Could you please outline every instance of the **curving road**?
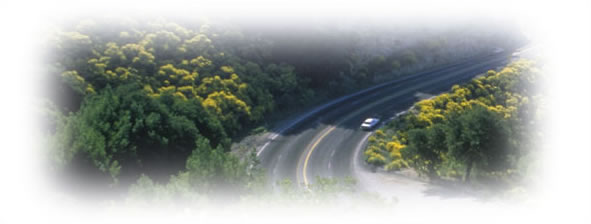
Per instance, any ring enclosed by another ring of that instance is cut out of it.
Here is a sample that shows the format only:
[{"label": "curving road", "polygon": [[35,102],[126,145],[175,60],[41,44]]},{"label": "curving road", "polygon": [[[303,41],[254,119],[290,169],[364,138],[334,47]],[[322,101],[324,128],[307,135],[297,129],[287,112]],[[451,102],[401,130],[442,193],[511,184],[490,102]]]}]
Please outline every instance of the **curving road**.
[{"label": "curving road", "polygon": [[302,186],[313,183],[316,177],[337,177],[354,176],[354,164],[363,164],[361,155],[355,155],[357,150],[366,140],[370,132],[360,130],[359,126],[365,118],[376,115],[387,118],[400,111],[407,109],[418,99],[414,96],[418,93],[425,93],[436,94],[450,89],[452,85],[467,81],[482,73],[508,63],[508,58],[506,54],[498,54],[489,56],[471,59],[463,62],[423,72],[397,80],[385,83],[338,99],[316,108],[305,114],[295,119],[290,123],[267,135],[267,142],[259,148],[257,154],[263,166],[266,170],[269,183],[275,185],[277,181],[288,178]]}]

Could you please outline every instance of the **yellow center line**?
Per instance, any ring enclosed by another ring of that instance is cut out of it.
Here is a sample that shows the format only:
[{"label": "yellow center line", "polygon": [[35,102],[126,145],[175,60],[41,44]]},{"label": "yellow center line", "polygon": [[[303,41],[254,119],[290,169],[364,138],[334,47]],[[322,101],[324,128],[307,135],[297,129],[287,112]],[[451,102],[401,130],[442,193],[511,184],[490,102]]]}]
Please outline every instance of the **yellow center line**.
[{"label": "yellow center line", "polygon": [[336,126],[333,126],[321,136],[317,139],[311,147],[305,159],[303,169],[303,177],[305,186],[308,186],[307,174],[306,174],[308,162],[310,157],[314,150],[322,139],[336,128]]},{"label": "yellow center line", "polygon": [[[311,147],[305,159],[303,169],[302,168],[304,183],[306,187],[308,186],[307,173],[307,165],[312,153],[321,140],[322,141],[324,137],[334,130],[336,126],[351,118],[368,110],[374,106],[392,99],[417,90],[424,87],[428,86],[432,84],[443,80],[449,77],[454,77],[461,73],[461,72],[469,70],[469,68],[464,68],[436,78],[437,79],[430,80],[417,85],[412,88],[408,88],[401,90],[395,94],[381,98],[382,99],[373,102],[362,107],[350,114],[344,118],[338,120],[333,127],[328,130],[317,139]],[[478,65],[483,64],[482,62]]]}]

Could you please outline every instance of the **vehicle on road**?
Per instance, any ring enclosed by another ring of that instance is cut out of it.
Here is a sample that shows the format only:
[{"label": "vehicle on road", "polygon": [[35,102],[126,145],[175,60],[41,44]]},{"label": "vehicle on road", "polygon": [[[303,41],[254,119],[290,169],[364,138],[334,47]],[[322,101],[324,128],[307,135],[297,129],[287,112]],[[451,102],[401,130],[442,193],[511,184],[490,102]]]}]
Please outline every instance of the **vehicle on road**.
[{"label": "vehicle on road", "polygon": [[365,130],[369,130],[373,128],[378,124],[380,120],[377,118],[367,118],[361,125],[361,129]]}]

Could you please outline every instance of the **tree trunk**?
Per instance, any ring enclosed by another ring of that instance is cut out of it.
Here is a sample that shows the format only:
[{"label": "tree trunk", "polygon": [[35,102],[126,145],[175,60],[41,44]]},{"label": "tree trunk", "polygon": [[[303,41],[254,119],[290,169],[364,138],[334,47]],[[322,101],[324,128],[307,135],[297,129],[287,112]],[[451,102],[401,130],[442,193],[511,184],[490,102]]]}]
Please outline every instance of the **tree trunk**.
[{"label": "tree trunk", "polygon": [[470,176],[473,163],[473,161],[469,161],[467,167],[466,166],[466,171],[464,179],[464,181],[466,184],[469,180]]}]

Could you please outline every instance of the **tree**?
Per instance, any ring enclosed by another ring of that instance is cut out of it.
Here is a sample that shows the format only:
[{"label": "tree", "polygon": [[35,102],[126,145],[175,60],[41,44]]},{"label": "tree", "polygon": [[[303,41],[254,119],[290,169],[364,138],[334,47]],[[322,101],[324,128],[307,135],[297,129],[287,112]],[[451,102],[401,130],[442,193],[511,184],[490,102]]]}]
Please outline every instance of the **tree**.
[{"label": "tree", "polygon": [[447,138],[449,153],[453,158],[459,161],[463,161],[466,165],[464,181],[468,183],[472,169],[475,164],[481,167],[491,169],[502,167],[507,160],[508,152],[508,140],[510,135],[508,127],[505,121],[500,114],[489,110],[486,108],[475,104],[472,108],[465,111],[449,122],[450,128]]},{"label": "tree", "polygon": [[256,157],[248,156],[245,160],[241,160],[237,157],[225,151],[219,144],[217,148],[212,148],[206,138],[200,137],[196,141],[195,148],[187,159],[186,163],[186,167],[191,185],[198,191],[203,192],[209,192],[229,194],[234,194],[252,190],[253,186],[258,184],[262,179],[263,172],[259,172],[257,164]]},{"label": "tree", "polygon": [[172,113],[164,104],[169,95],[158,99],[149,98],[138,85],[126,85],[114,89],[108,88],[97,94],[86,99],[79,112],[73,115],[72,120],[68,122],[72,127],[58,130],[60,138],[64,139],[64,144],[55,145],[66,149],[59,149],[68,161],[74,158],[88,158],[100,172],[110,174],[114,181],[117,182],[119,174],[130,172],[135,169],[140,169],[146,172],[161,172],[151,163],[172,162],[180,155],[185,154],[193,147],[195,138],[200,134],[194,122],[185,116]]},{"label": "tree", "polygon": [[[215,48],[212,44],[212,42],[206,35],[202,34],[198,34],[196,35],[190,39],[185,40],[183,44],[182,43],[182,47],[185,51],[185,57],[192,58],[199,57],[203,58],[202,55],[206,55],[205,56],[209,55],[209,51],[213,50]],[[204,66],[199,66],[202,67]]]},{"label": "tree", "polygon": [[172,32],[163,30],[159,30],[154,33],[150,33],[146,35],[142,41],[139,43],[144,46],[144,48],[153,53],[155,57],[159,58],[161,60],[168,60],[173,59],[180,54],[179,49],[181,43],[181,39]]},{"label": "tree", "polygon": [[425,129],[413,129],[408,132],[408,146],[403,151],[408,159],[413,157],[409,155],[419,155],[414,160],[415,166],[426,172],[431,179],[434,179],[438,177],[436,171],[437,166],[442,162],[442,154],[447,153],[447,147],[445,143],[446,134],[445,133],[445,126],[441,124],[437,124]]},{"label": "tree", "polygon": [[242,128],[241,124],[247,122],[249,118],[250,114],[250,107],[243,101],[239,99],[231,93],[223,91],[218,92],[214,92],[208,95],[206,99],[203,102],[203,107],[213,114],[217,115],[222,123],[225,129],[232,133],[235,133]]},{"label": "tree", "polygon": [[[245,168],[249,180],[243,179],[245,162],[228,153],[232,139],[250,131],[245,129],[258,126],[275,111],[289,110],[380,81],[374,73],[388,73],[394,68],[398,74],[431,59],[424,49],[397,42],[394,52],[373,49],[359,51],[365,38],[369,36],[346,32],[328,32],[310,29],[295,36],[289,32],[243,32],[240,27],[203,25],[187,27],[159,20],[143,23],[129,21],[111,24],[107,21],[83,21],[58,33],[51,44],[53,54],[47,65],[51,81],[59,84],[59,88],[47,88],[61,91],[66,103],[52,98],[57,107],[68,111],[55,122],[56,131],[48,133],[52,138],[51,145],[56,148],[54,158],[59,167],[72,166],[75,172],[80,170],[74,163],[105,176],[107,181],[134,180],[143,173],[138,185],[157,189],[165,195],[186,191],[192,173],[194,183],[204,182],[255,186],[256,163]],[[493,74],[466,87],[456,89],[448,101],[458,100],[452,105],[445,100],[424,101],[425,107],[418,108],[419,116],[408,116],[407,123],[396,127],[400,130],[395,141],[389,134],[379,134],[377,143],[368,148],[367,160],[388,170],[407,167],[400,151],[407,145],[408,130],[415,128],[426,128],[427,146],[411,145],[422,153],[431,174],[438,164],[437,152],[429,152],[421,149],[443,150],[440,129],[432,127],[446,120],[448,106],[459,112],[477,101],[509,116],[528,114],[530,110],[514,110],[524,103],[530,77],[514,78],[515,74],[528,70],[526,65],[518,65]],[[440,54],[445,49],[435,46],[426,49]],[[202,168],[214,172],[213,176],[198,173]],[[190,156],[191,167],[183,166]],[[472,92],[476,92],[478,99],[470,99]],[[161,181],[169,181],[168,185],[161,185]],[[250,164],[255,156],[246,159]],[[488,105],[493,102],[503,107]],[[501,86],[492,89],[493,83]],[[215,175],[224,176],[220,181]]]}]

